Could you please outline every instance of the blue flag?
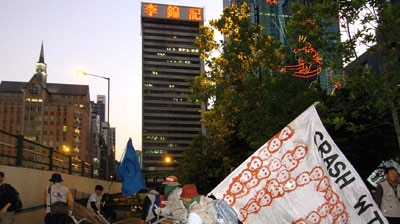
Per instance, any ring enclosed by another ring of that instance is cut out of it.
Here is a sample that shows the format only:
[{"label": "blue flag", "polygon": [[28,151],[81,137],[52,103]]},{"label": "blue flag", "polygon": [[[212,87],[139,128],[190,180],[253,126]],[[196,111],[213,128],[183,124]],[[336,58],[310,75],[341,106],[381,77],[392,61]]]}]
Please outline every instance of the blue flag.
[{"label": "blue flag", "polygon": [[122,192],[124,196],[131,196],[138,192],[139,190],[146,189],[146,186],[142,177],[139,161],[132,144],[132,140],[129,139],[126,147],[125,154],[117,170],[117,174],[122,183]]}]

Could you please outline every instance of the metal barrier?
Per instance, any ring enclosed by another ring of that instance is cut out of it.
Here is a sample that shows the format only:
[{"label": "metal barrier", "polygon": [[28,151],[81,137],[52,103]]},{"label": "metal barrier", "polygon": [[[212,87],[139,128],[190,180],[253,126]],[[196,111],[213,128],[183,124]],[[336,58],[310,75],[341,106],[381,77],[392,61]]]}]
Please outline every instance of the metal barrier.
[{"label": "metal barrier", "polygon": [[92,164],[78,159],[78,158],[56,151],[51,147],[45,146],[26,139],[21,135],[14,135],[1,130],[0,131],[0,165],[14,166],[42,170],[53,171],[92,178],[94,177]]}]

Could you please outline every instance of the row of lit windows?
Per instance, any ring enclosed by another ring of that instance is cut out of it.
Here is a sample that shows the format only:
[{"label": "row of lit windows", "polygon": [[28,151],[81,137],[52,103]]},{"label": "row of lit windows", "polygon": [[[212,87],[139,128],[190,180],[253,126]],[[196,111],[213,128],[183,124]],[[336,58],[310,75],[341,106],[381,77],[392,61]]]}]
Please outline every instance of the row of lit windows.
[{"label": "row of lit windows", "polygon": [[37,103],[41,103],[44,101],[42,99],[32,98],[26,98],[26,101],[29,102]]},{"label": "row of lit windows", "polygon": [[[289,18],[290,18],[290,15],[280,14],[271,13],[265,12],[266,13],[261,12],[260,13],[259,15],[262,16],[274,17],[274,18],[278,16],[278,17]],[[270,19],[269,17],[268,19]]]},{"label": "row of lit windows", "polygon": [[146,136],[145,135],[144,140],[149,141],[173,141],[171,140],[178,141],[188,141],[192,140],[192,138],[178,137],[173,137],[157,136]]},{"label": "row of lit windows", "polygon": [[181,52],[194,53],[198,53],[199,51],[198,49],[192,48],[177,48],[173,47],[171,48],[169,47],[165,49],[168,51],[176,51]]},{"label": "row of lit windows", "polygon": [[[148,63],[150,63],[151,62],[160,64],[165,62],[167,63],[171,63],[175,64],[184,65],[184,64],[189,65],[193,64],[193,66],[198,65],[199,65],[200,62],[197,60],[185,60],[167,59],[167,60],[159,58],[154,58],[154,57],[152,58],[144,58],[144,60]],[[186,69],[184,68],[182,67],[182,69]]]},{"label": "row of lit windows", "polygon": [[168,63],[172,63],[185,64],[191,64],[191,61],[185,60],[186,61],[182,60],[167,60]]},{"label": "row of lit windows", "polygon": [[151,147],[167,147],[174,148],[179,147],[179,144],[175,143],[166,143],[168,144],[162,143],[149,143],[145,145],[150,148]]},{"label": "row of lit windows", "polygon": [[166,154],[166,150],[159,149],[155,149],[153,150],[147,150],[143,152],[146,154]]},{"label": "row of lit windows", "polygon": [[[174,85],[180,84],[179,88],[180,87],[186,88],[190,86],[189,85],[187,81],[188,77],[192,77],[194,76],[184,75],[179,75],[182,77],[176,78],[177,77],[173,78],[169,77],[164,74],[163,75],[158,77],[154,77],[154,75],[150,77],[145,74],[143,80],[145,82],[152,82],[165,83],[164,85],[170,84],[171,83],[175,83]],[[158,76],[158,73],[157,74]]]},{"label": "row of lit windows", "polygon": [[184,98],[172,97],[173,98],[167,97],[152,97],[148,96],[150,97],[145,97],[144,101],[145,100],[150,100],[165,101],[183,102],[184,102],[188,101]]},{"label": "row of lit windows", "polygon": [[198,53],[189,53],[185,52],[173,51],[164,52],[164,51],[157,48],[152,49],[146,48],[143,52],[143,57],[146,58],[155,58],[154,55],[158,56],[159,57],[174,58],[178,59],[180,58],[188,60],[191,60],[197,63],[201,61]]}]

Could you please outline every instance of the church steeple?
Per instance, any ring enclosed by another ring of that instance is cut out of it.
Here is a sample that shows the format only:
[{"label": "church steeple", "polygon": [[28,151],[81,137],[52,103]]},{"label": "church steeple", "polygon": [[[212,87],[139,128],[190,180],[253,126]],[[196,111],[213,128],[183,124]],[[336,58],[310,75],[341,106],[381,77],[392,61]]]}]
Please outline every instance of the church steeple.
[{"label": "church steeple", "polygon": [[39,79],[43,87],[46,87],[47,83],[47,74],[46,72],[47,66],[44,59],[44,48],[43,43],[42,41],[40,54],[39,58],[39,60],[36,64],[36,72],[35,74]]},{"label": "church steeple", "polygon": [[44,57],[44,52],[43,41],[41,47],[40,55],[38,63],[41,63],[45,64]]}]

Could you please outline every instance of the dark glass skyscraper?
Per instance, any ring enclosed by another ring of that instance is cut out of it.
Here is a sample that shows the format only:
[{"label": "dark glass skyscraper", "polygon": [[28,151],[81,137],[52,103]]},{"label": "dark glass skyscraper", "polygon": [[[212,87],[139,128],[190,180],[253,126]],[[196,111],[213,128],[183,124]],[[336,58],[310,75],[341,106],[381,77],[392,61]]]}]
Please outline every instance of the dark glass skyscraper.
[{"label": "dark glass skyscraper", "polygon": [[189,102],[188,98],[190,93],[188,80],[200,74],[204,66],[194,45],[195,38],[199,33],[199,29],[203,22],[203,8],[147,3],[142,3],[141,17],[142,31],[142,120],[142,157],[142,170],[148,182],[153,178],[162,178],[173,173],[174,165],[178,163],[184,151],[195,136],[201,132],[200,113],[201,103]]}]

